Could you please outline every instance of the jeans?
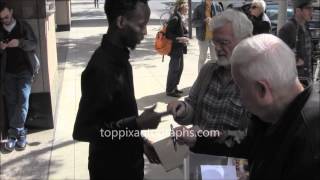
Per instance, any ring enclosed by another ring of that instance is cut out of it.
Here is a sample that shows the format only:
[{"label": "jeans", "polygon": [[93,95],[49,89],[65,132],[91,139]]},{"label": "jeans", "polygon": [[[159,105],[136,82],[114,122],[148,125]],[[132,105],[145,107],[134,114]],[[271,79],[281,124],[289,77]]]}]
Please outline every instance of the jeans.
[{"label": "jeans", "polygon": [[168,73],[167,78],[166,92],[169,93],[176,89],[178,84],[179,84],[181,76],[183,69],[184,64],[183,63],[183,54],[179,54],[181,55],[172,55],[170,60]]},{"label": "jeans", "polygon": [[213,44],[212,44],[210,40],[206,40],[202,41],[198,40],[199,50],[199,56],[198,67],[198,71],[199,73],[202,67],[204,63],[205,64],[207,57],[207,53],[209,47],[210,50],[210,55],[211,61],[215,62],[217,59],[215,48]]},{"label": "jeans", "polygon": [[27,71],[24,71],[17,74],[6,73],[5,76],[5,95],[8,114],[9,125],[11,129],[20,130],[24,128],[29,106],[29,98],[31,91],[31,86],[32,76],[31,72]]}]

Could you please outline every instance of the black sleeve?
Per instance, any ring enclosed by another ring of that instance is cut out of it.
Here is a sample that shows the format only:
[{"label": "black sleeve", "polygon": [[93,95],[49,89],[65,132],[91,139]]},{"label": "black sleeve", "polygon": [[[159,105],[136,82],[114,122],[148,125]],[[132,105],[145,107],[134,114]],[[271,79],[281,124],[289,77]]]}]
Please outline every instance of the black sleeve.
[{"label": "black sleeve", "polygon": [[249,155],[251,143],[250,138],[246,137],[241,143],[242,144],[236,144],[232,147],[230,148],[225,145],[225,143],[221,144],[216,142],[213,138],[205,137],[197,137],[197,141],[194,147],[190,149],[192,151],[196,153],[207,154],[220,156],[224,156],[242,158],[249,159]]},{"label": "black sleeve", "polygon": [[[73,133],[73,138],[77,140],[84,141],[96,141],[101,138],[102,140],[100,131],[101,129],[105,130],[134,129],[138,129],[136,122],[136,117],[134,116],[121,119],[113,119],[112,111],[116,96],[114,95],[115,89],[115,80],[112,73],[107,73],[103,70],[97,68],[93,70],[88,70],[83,73],[81,81],[82,91],[82,96],[80,102]],[[111,116],[106,117],[105,114],[109,114]]]},{"label": "black sleeve", "polygon": [[34,51],[36,49],[37,45],[37,39],[30,25],[26,22],[22,21],[21,23],[21,27],[23,31],[23,38],[19,39],[19,47],[25,51]]},{"label": "black sleeve", "polygon": [[223,156],[234,157],[241,158],[250,159],[250,153],[255,142],[256,141],[258,141],[261,134],[264,128],[264,123],[261,122],[256,120],[255,117],[252,117],[249,122],[247,136],[242,140],[240,144],[235,144],[231,147],[227,147],[225,143],[221,144],[216,141],[211,137],[197,137],[197,139],[196,143],[194,147],[190,149],[192,151],[198,153],[214,155]]},{"label": "black sleeve", "polygon": [[271,27],[269,23],[270,22],[263,21],[260,23],[261,33],[270,33],[271,31]]},{"label": "black sleeve", "polygon": [[178,17],[175,16],[171,18],[170,19],[168,22],[167,28],[166,37],[176,43],[179,42],[175,39],[178,37],[182,37],[180,36],[178,31],[180,27]]},{"label": "black sleeve", "polygon": [[296,28],[292,22],[288,22],[279,30],[278,37],[284,41],[291,49],[293,49],[295,48],[296,40]]}]

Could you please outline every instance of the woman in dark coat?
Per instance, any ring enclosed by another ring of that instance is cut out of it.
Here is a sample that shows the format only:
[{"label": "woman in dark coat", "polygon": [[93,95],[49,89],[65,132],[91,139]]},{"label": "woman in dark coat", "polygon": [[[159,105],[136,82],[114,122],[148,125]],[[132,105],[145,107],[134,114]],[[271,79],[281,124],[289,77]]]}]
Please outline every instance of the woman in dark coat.
[{"label": "woman in dark coat", "polygon": [[188,10],[188,4],[183,0],[177,0],[176,2],[175,9],[173,14],[170,18],[168,22],[166,37],[172,40],[173,44],[172,45],[172,49],[169,55],[170,56],[170,60],[168,74],[167,78],[166,93],[169,96],[176,97],[180,97],[182,92],[176,88],[179,83],[183,69],[183,54],[187,54],[187,47],[186,45],[189,39],[187,37],[187,31],[185,23],[183,21],[183,16],[187,14]]}]

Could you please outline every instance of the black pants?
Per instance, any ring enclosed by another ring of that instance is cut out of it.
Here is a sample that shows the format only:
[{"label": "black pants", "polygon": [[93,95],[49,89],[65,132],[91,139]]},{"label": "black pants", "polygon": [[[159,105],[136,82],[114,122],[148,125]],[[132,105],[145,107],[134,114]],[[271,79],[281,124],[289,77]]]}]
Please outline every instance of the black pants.
[{"label": "black pants", "polygon": [[177,54],[170,56],[171,58],[170,60],[168,73],[167,78],[166,92],[169,93],[176,89],[178,84],[179,84],[181,76],[183,69],[184,64],[183,59],[183,54]]},{"label": "black pants", "polygon": [[[98,150],[89,145],[89,162],[88,166],[90,178],[92,180],[115,180],[119,179],[120,180],[124,179],[137,180],[143,180],[144,176],[144,162],[143,155],[135,158],[130,157],[125,158],[125,154],[117,153],[120,152],[115,150],[110,153],[110,147],[104,150],[100,149]],[[128,148],[127,151],[131,151]]]}]

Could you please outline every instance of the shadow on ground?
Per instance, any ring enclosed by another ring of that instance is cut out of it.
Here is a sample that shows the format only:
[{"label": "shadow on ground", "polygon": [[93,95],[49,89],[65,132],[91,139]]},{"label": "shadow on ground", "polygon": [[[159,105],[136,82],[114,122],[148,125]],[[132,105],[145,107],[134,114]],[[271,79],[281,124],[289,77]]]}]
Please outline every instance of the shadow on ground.
[{"label": "shadow on ground", "polygon": [[[49,152],[51,157],[51,152],[57,149],[65,147],[77,143],[76,141],[69,140],[56,145],[52,146],[52,142],[48,142],[48,146],[46,146],[38,150],[31,151],[16,157],[9,160],[11,161],[1,162],[0,175],[0,179],[15,179],[13,178],[19,179],[22,177],[25,179],[48,179],[49,167],[50,169],[50,174],[56,173],[55,171],[58,167],[64,165],[58,161],[47,160],[49,159],[44,155]],[[16,151],[11,153],[17,153]],[[10,154],[5,155],[9,156]],[[27,145],[30,146],[32,145]]]},{"label": "shadow on ground", "polygon": [[[146,106],[147,107],[148,107],[158,102],[162,103],[167,104],[172,101],[178,100],[177,98],[173,97],[171,97],[167,96],[165,92],[156,94],[153,95],[145,96],[139,99],[137,99],[138,107],[139,110],[144,110]],[[190,87],[185,88],[181,89],[183,92],[182,96],[187,96],[190,90]]]}]

